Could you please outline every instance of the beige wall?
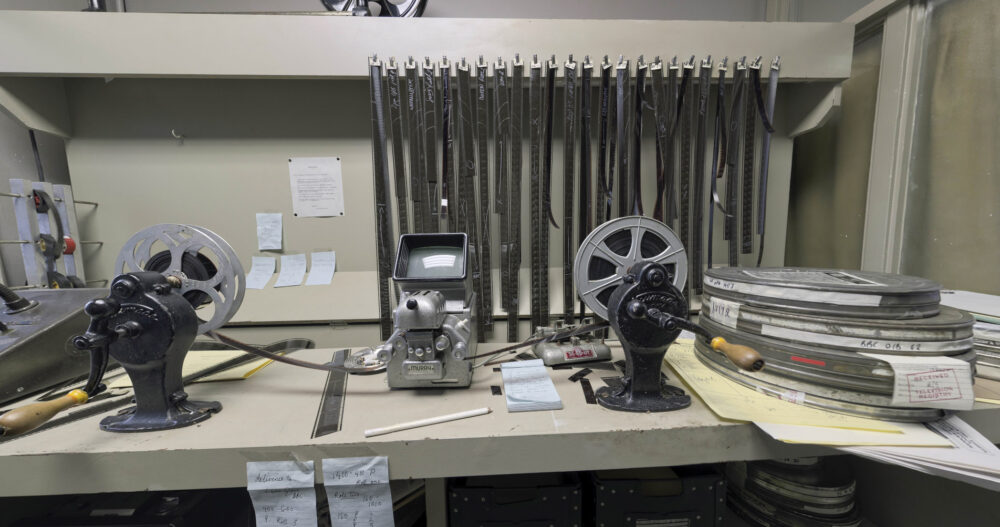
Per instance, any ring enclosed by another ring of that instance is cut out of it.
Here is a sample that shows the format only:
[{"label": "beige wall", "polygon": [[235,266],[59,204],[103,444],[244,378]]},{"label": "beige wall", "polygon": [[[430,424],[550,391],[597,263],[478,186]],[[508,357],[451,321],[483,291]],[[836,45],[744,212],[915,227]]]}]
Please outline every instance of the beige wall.
[{"label": "beige wall", "polygon": [[860,265],[865,211],[882,37],[878,34],[857,43],[853,59],[851,77],[842,84],[842,107],[837,117],[825,126],[797,138],[794,147],[785,260],[787,265],[857,269]]},{"label": "beige wall", "polygon": [[914,159],[907,199],[901,266],[901,272],[929,277],[949,287],[1000,294],[1000,167],[1000,111],[995,103],[1000,97],[1000,4],[994,0],[953,0],[934,3],[929,19],[925,54],[918,94],[913,151]]}]

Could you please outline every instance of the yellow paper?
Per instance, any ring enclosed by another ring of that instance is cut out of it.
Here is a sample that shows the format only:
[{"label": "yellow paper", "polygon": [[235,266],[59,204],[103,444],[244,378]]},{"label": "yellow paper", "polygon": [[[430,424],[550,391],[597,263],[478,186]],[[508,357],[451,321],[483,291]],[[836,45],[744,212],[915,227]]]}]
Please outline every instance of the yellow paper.
[{"label": "yellow paper", "polygon": [[[183,377],[218,365],[233,359],[246,355],[243,351],[236,350],[203,350],[189,352],[185,359],[182,371]],[[204,382],[234,380],[246,379],[273,361],[262,358],[200,379],[194,382]],[[107,384],[109,389],[131,388],[132,384],[128,375],[120,375]]]},{"label": "yellow paper", "polygon": [[974,401],[980,402],[997,405],[1000,405],[1000,400],[994,399],[985,398],[981,398],[977,397]]},{"label": "yellow paper", "polygon": [[786,443],[809,444],[833,446],[908,446],[931,447],[953,447],[952,443],[947,439],[932,431],[921,424],[909,423],[900,423],[901,433],[889,433],[873,431],[852,430],[819,426],[807,426],[757,422],[756,425],[773,438]]},{"label": "yellow paper", "polygon": [[899,433],[902,429],[896,424],[883,421],[840,414],[804,406],[759,393],[721,376],[702,364],[696,356],[692,340],[679,340],[669,349],[665,359],[679,374],[690,388],[720,417],[732,420],[829,427]]}]

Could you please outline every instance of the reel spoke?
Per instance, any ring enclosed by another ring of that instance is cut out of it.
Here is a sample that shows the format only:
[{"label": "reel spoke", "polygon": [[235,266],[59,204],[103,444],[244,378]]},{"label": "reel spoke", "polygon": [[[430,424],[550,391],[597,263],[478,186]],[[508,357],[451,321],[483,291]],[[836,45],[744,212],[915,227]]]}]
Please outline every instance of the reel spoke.
[{"label": "reel spoke", "polygon": [[653,219],[639,216],[630,216],[609,221],[596,228],[581,243],[574,262],[574,281],[580,298],[589,309],[602,318],[607,318],[607,301],[615,287],[621,284],[630,268],[640,261],[653,261],[673,269],[673,285],[683,292],[687,276],[687,261],[686,252],[678,236],[667,226]]},{"label": "reel spoke", "polygon": [[[245,291],[244,270],[231,246],[215,233],[205,228],[178,224],[162,224],[147,228],[132,236],[119,254],[114,269],[116,274],[143,271],[154,255],[166,250],[169,255],[169,263],[166,268],[158,267],[158,271],[167,276],[176,276],[182,280],[180,293],[191,300],[190,292],[203,293],[192,298],[210,298],[214,312],[210,319],[199,321],[198,333],[202,333],[219,328],[231,319],[241,305]],[[201,273],[208,278],[188,277],[184,271],[185,255],[189,258],[203,259],[214,268],[214,274],[207,276],[212,271],[202,268]],[[201,307],[201,302],[190,300],[196,309]]]}]

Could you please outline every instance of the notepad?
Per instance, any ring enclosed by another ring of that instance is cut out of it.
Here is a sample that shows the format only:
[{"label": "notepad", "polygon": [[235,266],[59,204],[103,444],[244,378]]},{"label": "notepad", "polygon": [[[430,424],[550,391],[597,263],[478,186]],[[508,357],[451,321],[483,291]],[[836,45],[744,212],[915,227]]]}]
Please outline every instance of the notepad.
[{"label": "notepad", "polygon": [[556,410],[564,408],[561,400],[541,359],[502,363],[501,372],[505,390],[507,408],[509,412],[515,412],[545,410]]}]

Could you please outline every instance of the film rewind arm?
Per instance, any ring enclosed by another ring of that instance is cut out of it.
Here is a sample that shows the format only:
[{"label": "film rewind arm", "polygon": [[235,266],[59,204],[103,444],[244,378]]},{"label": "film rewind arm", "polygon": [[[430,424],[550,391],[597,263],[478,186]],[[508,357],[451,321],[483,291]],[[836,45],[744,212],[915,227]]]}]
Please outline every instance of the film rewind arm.
[{"label": "film rewind arm", "polygon": [[635,318],[643,319],[656,326],[667,330],[684,329],[698,334],[709,340],[711,347],[724,355],[741,369],[752,372],[762,370],[766,362],[757,351],[748,346],[730,343],[720,336],[713,337],[709,332],[696,324],[686,319],[663,312],[656,308],[652,308],[638,300],[633,300],[628,307],[628,312]]}]

